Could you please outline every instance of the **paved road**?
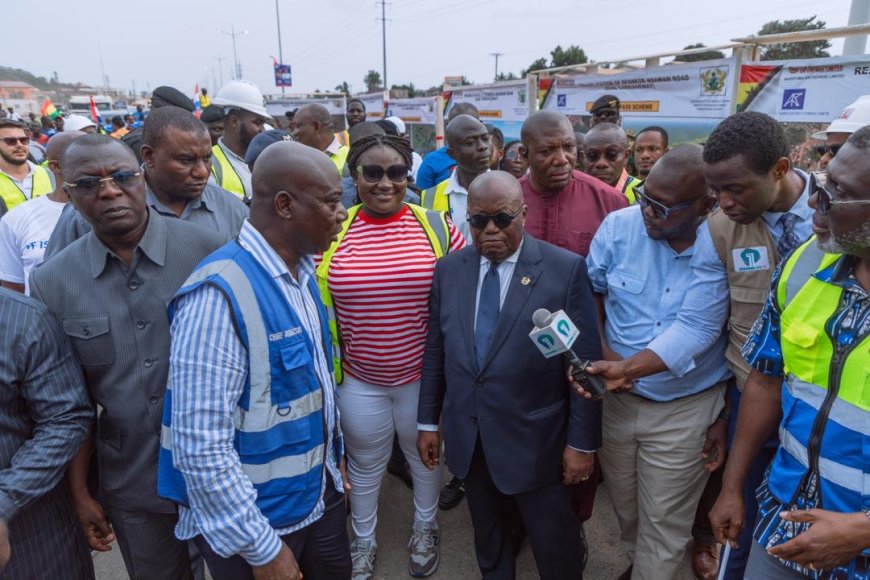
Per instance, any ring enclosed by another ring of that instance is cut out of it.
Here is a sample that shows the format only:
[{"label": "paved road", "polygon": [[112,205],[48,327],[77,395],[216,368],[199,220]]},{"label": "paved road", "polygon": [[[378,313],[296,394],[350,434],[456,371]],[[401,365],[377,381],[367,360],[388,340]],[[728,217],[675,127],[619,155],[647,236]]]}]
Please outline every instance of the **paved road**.
[{"label": "paved road", "polygon": [[[394,580],[411,578],[407,572],[407,544],[413,517],[411,492],[394,477],[387,475],[381,492],[378,531],[379,553],[375,573],[375,580]],[[589,580],[614,580],[628,567],[628,559],[623,555],[619,541],[619,531],[607,491],[600,488],[593,517],[585,526],[590,552],[585,578]],[[439,524],[441,529],[442,555],[440,567],[432,580],[470,580],[480,578],[474,557],[470,518],[464,502],[455,509],[439,513]],[[120,555],[116,547],[111,553],[96,555],[95,563],[98,580],[128,580]],[[526,543],[520,554],[518,562],[518,580],[538,579],[530,549]],[[692,580],[687,555],[678,580]]]}]

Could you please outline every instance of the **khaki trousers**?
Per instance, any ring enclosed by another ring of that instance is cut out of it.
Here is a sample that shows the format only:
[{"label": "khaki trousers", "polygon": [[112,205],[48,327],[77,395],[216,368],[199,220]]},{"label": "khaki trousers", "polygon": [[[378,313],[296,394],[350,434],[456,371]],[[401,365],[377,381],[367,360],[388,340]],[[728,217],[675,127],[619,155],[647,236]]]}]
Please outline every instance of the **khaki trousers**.
[{"label": "khaki trousers", "polygon": [[633,565],[632,580],[667,580],[675,578],[691,533],[696,508],[709,475],[704,466],[702,452],[707,430],[718,417],[724,405],[724,383],[720,383],[700,393],[668,402],[655,402],[629,393],[605,394],[603,417],[603,445],[600,451],[600,459],[605,481],[620,525],[622,542]]}]

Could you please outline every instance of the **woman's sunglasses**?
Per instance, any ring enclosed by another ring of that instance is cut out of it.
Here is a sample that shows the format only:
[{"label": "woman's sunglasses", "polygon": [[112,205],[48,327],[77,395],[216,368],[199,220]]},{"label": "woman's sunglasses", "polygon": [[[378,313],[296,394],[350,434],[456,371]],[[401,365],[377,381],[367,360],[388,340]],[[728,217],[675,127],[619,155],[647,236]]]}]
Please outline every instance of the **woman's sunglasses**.
[{"label": "woman's sunglasses", "polygon": [[409,167],[403,164],[396,164],[385,168],[379,165],[364,165],[358,166],[357,171],[368,183],[377,183],[381,181],[385,174],[391,182],[400,183],[408,179]]}]

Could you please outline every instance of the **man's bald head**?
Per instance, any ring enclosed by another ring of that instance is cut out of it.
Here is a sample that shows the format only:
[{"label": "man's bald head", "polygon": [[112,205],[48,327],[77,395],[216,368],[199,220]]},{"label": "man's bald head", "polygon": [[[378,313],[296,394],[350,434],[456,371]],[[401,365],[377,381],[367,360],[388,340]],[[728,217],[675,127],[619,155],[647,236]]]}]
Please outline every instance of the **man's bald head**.
[{"label": "man's bald head", "polygon": [[301,144],[282,140],[267,147],[256,160],[252,174],[253,198],[254,203],[259,198],[270,199],[280,191],[292,191],[304,195],[312,183],[338,183],[340,188],[340,180],[333,163],[321,152]]},{"label": "man's bald head", "polygon": [[588,131],[584,139],[585,143],[593,143],[597,145],[610,144],[610,143],[619,144],[628,147],[629,143],[627,135],[623,129],[614,123],[602,122],[597,124]]},{"label": "man's bald head", "polygon": [[301,256],[326,251],[341,229],[341,225],[348,215],[341,203],[342,190],[341,181],[333,163],[323,152],[295,142],[281,141],[267,147],[255,161],[252,176],[253,193],[250,218],[251,223],[292,269]]},{"label": "man's bald head", "polygon": [[519,181],[512,175],[505,171],[490,171],[475,178],[468,190],[468,205],[490,199],[499,199],[516,205],[523,204],[523,193]]},{"label": "man's bald head", "polygon": [[56,134],[49,139],[46,145],[47,158],[49,162],[54,161],[59,163],[61,158],[73,140],[74,140],[87,134],[80,131],[66,131]]},{"label": "man's bald head", "polygon": [[446,142],[448,146],[457,146],[460,139],[470,132],[488,132],[485,125],[476,118],[466,114],[462,114],[453,118],[448,124],[445,131]]},{"label": "man's bald head", "polygon": [[677,198],[670,200],[674,203],[680,203],[703,193],[708,190],[703,171],[703,147],[697,144],[684,144],[670,150],[653,166],[647,178],[647,184],[652,183],[655,190],[675,192]]},{"label": "man's bald head", "polygon": [[546,110],[534,113],[527,118],[522,127],[521,132],[521,141],[528,147],[530,142],[538,137],[543,133],[561,129],[573,133],[573,128],[569,119],[564,114],[554,111]]},{"label": "man's bald head", "polygon": [[327,108],[320,104],[314,103],[310,103],[301,106],[296,112],[294,119],[298,122],[308,122],[313,121],[325,124],[332,124],[332,118]]},{"label": "man's bald head", "polygon": [[479,119],[479,112],[476,106],[471,103],[465,102],[461,102],[453,105],[448,115],[447,120],[448,124],[459,115],[468,115],[474,117],[475,119]]}]

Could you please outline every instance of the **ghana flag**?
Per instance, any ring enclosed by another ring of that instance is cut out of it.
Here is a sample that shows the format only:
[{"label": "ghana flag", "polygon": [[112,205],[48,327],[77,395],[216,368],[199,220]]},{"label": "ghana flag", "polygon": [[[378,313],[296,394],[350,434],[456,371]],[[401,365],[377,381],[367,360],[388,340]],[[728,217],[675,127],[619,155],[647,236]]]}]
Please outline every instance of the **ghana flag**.
[{"label": "ghana flag", "polygon": [[41,116],[48,116],[52,119],[57,118],[60,114],[53,104],[50,99],[46,98],[44,102],[41,107]]}]

